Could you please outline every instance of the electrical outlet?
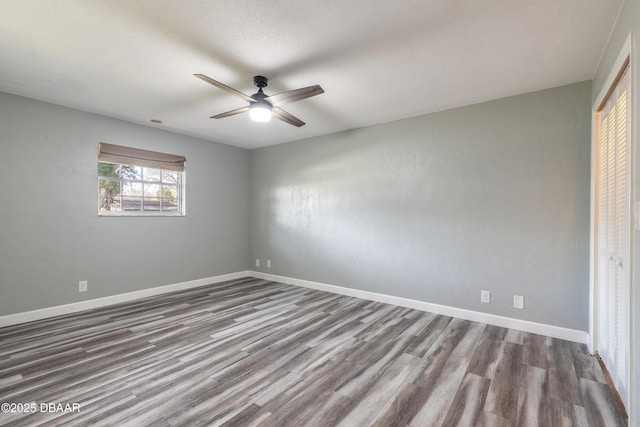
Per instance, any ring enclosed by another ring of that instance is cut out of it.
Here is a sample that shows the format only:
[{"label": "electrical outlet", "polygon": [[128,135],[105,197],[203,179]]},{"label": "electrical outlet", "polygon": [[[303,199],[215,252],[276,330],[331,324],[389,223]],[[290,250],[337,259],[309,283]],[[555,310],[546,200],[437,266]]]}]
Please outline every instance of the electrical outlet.
[{"label": "electrical outlet", "polygon": [[260,267],[260,259],[256,259],[255,261],[255,265],[256,267]]},{"label": "electrical outlet", "polygon": [[266,262],[266,266],[267,268],[271,268],[271,260],[267,260]]},{"label": "electrical outlet", "polygon": [[88,288],[88,281],[79,281],[79,286],[78,291],[81,292],[86,292]]},{"label": "electrical outlet", "polygon": [[482,290],[481,291],[481,302],[484,303],[490,303],[491,301],[491,295],[490,291]]},{"label": "electrical outlet", "polygon": [[524,296],[518,295],[514,295],[513,302],[513,304],[514,308],[519,309],[524,309]]}]

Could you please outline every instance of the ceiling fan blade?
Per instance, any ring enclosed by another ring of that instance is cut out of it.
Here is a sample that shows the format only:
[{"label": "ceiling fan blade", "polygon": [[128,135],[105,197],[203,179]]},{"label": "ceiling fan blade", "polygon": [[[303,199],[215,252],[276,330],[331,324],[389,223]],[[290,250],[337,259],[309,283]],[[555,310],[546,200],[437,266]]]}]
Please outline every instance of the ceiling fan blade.
[{"label": "ceiling fan blade", "polygon": [[294,90],[284,92],[270,96],[266,97],[265,100],[269,102],[273,107],[284,105],[288,103],[294,102],[324,93],[324,90],[318,85],[314,85],[312,86],[306,87]]},{"label": "ceiling fan blade", "polygon": [[194,76],[221,89],[233,94],[239,97],[248,102],[254,102],[255,100],[249,96],[230,87],[209,77],[202,74],[194,74]]},{"label": "ceiling fan blade", "polygon": [[277,107],[273,107],[272,112],[273,116],[282,121],[289,124],[299,127],[304,126],[305,122],[301,121],[301,120],[282,109]]},{"label": "ceiling fan blade", "polygon": [[240,108],[229,111],[213,116],[209,118],[215,119],[219,119],[235,115],[249,111],[250,107],[249,106],[245,106]]}]

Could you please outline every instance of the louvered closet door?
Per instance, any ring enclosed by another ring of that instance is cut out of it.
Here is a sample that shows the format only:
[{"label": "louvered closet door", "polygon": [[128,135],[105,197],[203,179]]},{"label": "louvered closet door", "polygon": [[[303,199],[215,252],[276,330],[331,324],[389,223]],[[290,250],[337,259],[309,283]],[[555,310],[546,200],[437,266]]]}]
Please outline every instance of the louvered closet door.
[{"label": "louvered closet door", "polygon": [[608,352],[603,350],[609,347],[608,342],[609,333],[608,328],[609,323],[608,316],[609,310],[601,309],[608,305],[608,296],[610,285],[609,276],[613,273],[610,268],[614,255],[609,251],[610,229],[609,219],[610,215],[609,208],[609,171],[608,116],[609,111],[605,108],[600,114],[600,119],[598,177],[598,226],[597,230],[598,252],[598,306],[597,317],[598,341],[597,350],[608,364],[607,356]]},{"label": "louvered closet door", "polygon": [[630,88],[629,74],[625,72],[599,116],[598,210],[598,306],[598,352],[607,367],[624,402],[628,406],[629,338],[629,330],[630,272],[629,268],[631,231],[629,187],[630,179],[630,138],[628,127],[630,120],[629,98]]}]

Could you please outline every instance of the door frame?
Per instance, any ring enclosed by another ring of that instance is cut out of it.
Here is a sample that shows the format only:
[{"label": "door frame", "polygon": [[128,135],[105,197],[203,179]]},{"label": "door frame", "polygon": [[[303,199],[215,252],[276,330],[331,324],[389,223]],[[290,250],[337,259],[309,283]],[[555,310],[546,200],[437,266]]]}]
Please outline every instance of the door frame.
[{"label": "door frame", "polygon": [[[598,349],[598,305],[598,243],[597,238],[598,216],[598,180],[599,174],[597,166],[599,148],[598,143],[599,132],[598,125],[598,111],[609,94],[626,61],[629,60],[631,84],[632,89],[630,103],[632,110],[632,114],[630,123],[629,172],[630,177],[628,190],[630,214],[630,248],[629,261],[630,295],[633,291],[631,287],[634,281],[635,273],[633,260],[634,256],[634,230],[640,229],[640,218],[636,218],[640,213],[636,205],[635,188],[635,120],[637,113],[636,108],[635,83],[633,78],[632,37],[629,33],[598,95],[593,101],[591,111],[591,155],[590,248],[589,294],[590,298],[589,309],[589,328],[587,342],[588,349],[593,355]],[[627,324],[627,350],[633,357],[632,340],[633,332],[632,318],[633,314],[630,307],[628,311],[629,317],[625,320]],[[633,375],[633,362],[626,373],[627,377],[626,381],[631,402],[633,398],[633,386],[631,382]],[[630,305],[632,297],[628,299]],[[628,412],[632,408],[626,408]]]}]

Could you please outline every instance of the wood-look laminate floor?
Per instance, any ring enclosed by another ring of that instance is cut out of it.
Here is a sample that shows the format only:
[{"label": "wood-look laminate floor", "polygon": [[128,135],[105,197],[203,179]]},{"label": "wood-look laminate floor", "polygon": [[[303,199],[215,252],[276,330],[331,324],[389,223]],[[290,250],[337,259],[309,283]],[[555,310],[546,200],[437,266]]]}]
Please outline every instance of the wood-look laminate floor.
[{"label": "wood-look laminate floor", "polygon": [[[36,413],[0,412],[0,425],[23,426],[49,425],[160,426],[401,426],[624,426],[611,391],[596,360],[588,354],[585,345],[424,312],[255,279],[247,278],[74,314],[0,329],[0,402],[37,405]],[[40,411],[42,403],[70,404],[67,412]]]}]

